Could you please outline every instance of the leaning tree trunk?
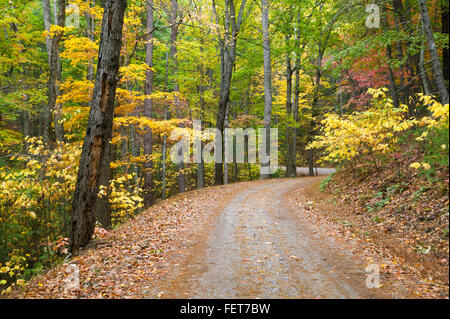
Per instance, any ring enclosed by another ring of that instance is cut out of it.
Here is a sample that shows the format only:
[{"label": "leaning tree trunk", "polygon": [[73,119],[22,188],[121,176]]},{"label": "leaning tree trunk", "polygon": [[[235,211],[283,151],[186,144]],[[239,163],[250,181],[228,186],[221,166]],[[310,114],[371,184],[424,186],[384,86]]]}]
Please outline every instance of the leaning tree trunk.
[{"label": "leaning tree trunk", "polygon": [[428,44],[431,57],[432,66],[435,77],[435,81],[441,97],[443,104],[449,103],[449,94],[445,83],[441,65],[438,54],[431,26],[430,18],[428,13],[428,9],[427,5],[426,0],[419,0],[420,14]]},{"label": "leaning tree trunk", "polygon": [[[153,162],[151,158],[153,151],[153,141],[152,132],[149,128],[144,137],[144,154],[147,158],[144,167],[144,203],[146,207],[150,206],[154,201],[152,192],[153,186]],[[149,0],[147,3],[147,31],[149,34],[147,38],[146,49],[146,63],[148,67],[153,68],[153,35],[152,31],[154,23],[153,0]],[[149,68],[146,72],[145,93],[147,95],[151,95],[153,91],[153,70]],[[153,103],[152,99],[146,99],[144,103],[144,114],[147,118],[151,118]]]},{"label": "leaning tree trunk", "polygon": [[110,209],[107,196],[99,197],[100,186],[108,186],[111,172],[110,167],[110,156],[115,96],[118,79],[118,73],[122,40],[122,31],[125,9],[127,4],[125,0],[106,0],[104,11],[100,44],[99,49],[98,64],[93,97],[88,123],[81,156],[76,187],[73,200],[70,248],[72,253],[89,242],[94,231],[96,211],[102,208],[107,210],[101,212],[104,220],[110,220]]},{"label": "leaning tree trunk", "polygon": [[[264,68],[264,99],[265,103],[264,110],[264,125],[265,129],[266,149],[262,151],[267,153],[265,154],[268,158],[268,163],[262,163],[262,168],[270,169],[270,129],[271,123],[272,101],[272,86],[271,57],[270,44],[269,21],[269,0],[262,0],[262,24],[263,46]],[[267,172],[262,172],[260,176],[261,179],[269,179],[271,175]]]}]

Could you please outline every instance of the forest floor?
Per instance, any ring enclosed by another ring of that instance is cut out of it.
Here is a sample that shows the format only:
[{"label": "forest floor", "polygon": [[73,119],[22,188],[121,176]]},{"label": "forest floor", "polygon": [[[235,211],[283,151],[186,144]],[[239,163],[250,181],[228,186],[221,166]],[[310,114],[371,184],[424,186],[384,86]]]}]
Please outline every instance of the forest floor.
[{"label": "forest floor", "polygon": [[[239,183],[189,192],[159,203],[112,232],[99,232],[90,245],[66,263],[34,278],[26,286],[9,294],[8,298],[448,298],[448,287],[425,278],[411,265],[407,264],[388,249],[360,236],[327,209],[320,209],[320,202],[326,200],[318,188],[321,176]],[[380,287],[370,289],[365,285],[371,273],[366,273],[367,265],[376,265],[380,272]],[[67,279],[73,268],[75,264],[79,270],[80,284],[79,289],[67,290]]]}]

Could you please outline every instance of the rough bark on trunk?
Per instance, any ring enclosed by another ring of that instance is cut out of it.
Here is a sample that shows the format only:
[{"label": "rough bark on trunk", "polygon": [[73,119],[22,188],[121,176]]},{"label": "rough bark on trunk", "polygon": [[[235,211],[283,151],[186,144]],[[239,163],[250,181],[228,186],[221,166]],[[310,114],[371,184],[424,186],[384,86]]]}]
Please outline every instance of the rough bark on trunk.
[{"label": "rough bark on trunk", "polygon": [[116,89],[118,80],[118,72],[120,61],[120,54],[122,39],[122,30],[126,5],[126,0],[106,0],[104,11],[99,51],[97,72],[94,89],[94,93],[85,137],[80,162],[76,187],[73,198],[70,246],[70,251],[75,252],[90,241],[95,227],[95,218],[98,212],[102,213],[101,219],[110,219],[110,209],[107,196],[100,199],[99,194],[100,186],[109,186],[111,141]]}]

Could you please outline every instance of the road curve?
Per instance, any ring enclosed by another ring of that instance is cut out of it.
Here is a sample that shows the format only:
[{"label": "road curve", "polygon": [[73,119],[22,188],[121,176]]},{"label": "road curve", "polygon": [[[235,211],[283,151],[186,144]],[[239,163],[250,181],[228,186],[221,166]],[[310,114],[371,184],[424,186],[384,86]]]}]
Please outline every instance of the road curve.
[{"label": "road curve", "polygon": [[293,190],[318,180],[314,178],[308,178],[261,181],[245,185],[242,189],[224,203],[220,203],[212,213],[214,217],[211,226],[201,233],[189,256],[180,261],[170,273],[171,275],[160,288],[166,298],[377,298],[376,291],[368,289],[365,284],[366,278],[364,263],[360,261],[324,231],[318,231],[318,227],[311,227],[301,213],[289,207],[286,198]]},{"label": "road curve", "polygon": [[[318,177],[319,176],[326,176],[336,172],[336,169],[334,168],[315,168],[314,170]],[[307,167],[297,167],[297,172],[298,176],[308,176],[309,174],[309,168]],[[282,166],[278,167],[283,170],[286,170],[286,167]]]}]

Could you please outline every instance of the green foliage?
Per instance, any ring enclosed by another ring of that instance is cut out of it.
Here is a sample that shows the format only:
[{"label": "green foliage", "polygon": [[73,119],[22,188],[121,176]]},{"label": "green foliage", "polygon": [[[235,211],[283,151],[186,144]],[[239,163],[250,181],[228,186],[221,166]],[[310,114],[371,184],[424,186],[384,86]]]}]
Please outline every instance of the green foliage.
[{"label": "green foliage", "polygon": [[428,163],[433,167],[439,167],[444,166],[448,167],[449,163],[449,153],[448,149],[449,141],[449,132],[448,127],[442,127],[434,128],[429,131],[428,140],[424,145],[424,161]]},{"label": "green foliage", "polygon": [[4,129],[0,127],[0,152],[4,152],[9,150],[16,151],[21,147],[23,138],[22,134],[16,131],[9,129]]},{"label": "green foliage", "polygon": [[[409,117],[407,105],[394,106],[391,89],[371,89],[366,93],[368,87],[380,88],[389,84],[388,71],[393,71],[401,101],[410,101],[398,79],[405,79],[415,87],[420,87],[419,76],[408,78],[408,54],[414,57],[427,47],[417,18],[395,26],[391,3],[386,4],[387,25],[375,30],[365,28],[365,2],[356,1],[275,0],[270,2],[270,36],[273,71],[272,84],[273,105],[271,126],[279,129],[280,165],[285,163],[292,127],[297,129],[297,165],[307,165],[309,151],[325,165],[336,164],[351,167],[357,178],[372,173],[389,156],[402,151],[403,142],[416,145],[422,158],[410,168],[433,181],[448,172],[448,108],[429,97],[415,98],[418,110],[431,116],[420,121]],[[77,166],[88,119],[93,90],[102,22],[103,1],[68,0],[67,4],[76,4],[80,10],[80,27],[65,27],[59,50],[60,77],[56,104],[62,108],[62,122],[66,143],[57,143],[55,136],[55,109],[50,110],[49,144],[44,146],[39,137],[44,134],[44,106],[48,104],[49,67],[46,40],[55,32],[44,32],[41,0],[0,0],[0,238],[0,292],[59,261],[66,254],[72,196],[77,178]],[[142,199],[144,191],[150,191],[156,201],[179,193],[178,177],[184,173],[188,190],[197,188],[198,168],[196,164],[186,164],[183,171],[168,159],[172,140],[163,155],[163,140],[175,127],[187,128],[195,120],[201,119],[205,128],[216,126],[219,96],[222,91],[223,49],[218,41],[228,31],[224,17],[228,1],[216,0],[217,16],[211,11],[212,1],[178,1],[181,23],[173,23],[169,1],[154,1],[155,28],[152,32],[153,62],[149,67],[146,60],[149,29],[145,26],[147,2],[129,0],[125,18],[112,141],[113,173],[111,182],[100,189],[99,196],[109,195],[114,227],[144,210]],[[228,120],[228,127],[258,128],[264,125],[264,84],[261,12],[257,2],[248,1],[243,13],[244,20],[237,36],[236,58],[231,81]],[[229,182],[259,180],[261,166],[253,164],[228,164]],[[388,204],[391,195],[403,191],[400,183],[389,187],[370,201],[368,210],[378,210]],[[300,92],[291,92],[291,101],[298,97],[298,114],[288,108],[287,66],[288,62]],[[204,164],[205,186],[214,185],[214,164]],[[152,130],[152,155],[143,155],[144,134]],[[153,188],[144,190],[144,173],[152,161]],[[448,47],[448,36],[435,32],[438,49]],[[385,53],[387,45],[402,50],[388,61]],[[417,16],[417,3],[403,2],[413,17]],[[152,100],[151,119],[144,115],[144,102]],[[152,95],[144,95],[150,72],[152,76]],[[321,182],[320,189],[324,190],[332,179],[332,174]],[[358,94],[375,97],[355,103]],[[272,178],[284,177],[284,171],[278,170]],[[89,18],[94,26],[88,31]],[[236,8],[242,1],[234,1]],[[29,139],[21,131],[34,137]]]},{"label": "green foliage", "polygon": [[391,197],[387,195],[384,195],[383,192],[380,192],[375,195],[375,196],[366,206],[367,210],[370,212],[378,211],[379,210],[386,206],[391,200]]},{"label": "green foliage", "polygon": [[319,189],[322,191],[326,190],[325,189],[331,181],[332,180],[334,175],[336,174],[334,173],[332,174],[331,174],[324,179],[323,179],[319,185]]}]

